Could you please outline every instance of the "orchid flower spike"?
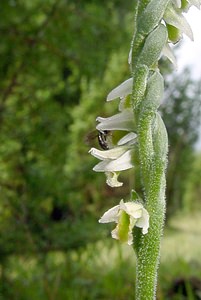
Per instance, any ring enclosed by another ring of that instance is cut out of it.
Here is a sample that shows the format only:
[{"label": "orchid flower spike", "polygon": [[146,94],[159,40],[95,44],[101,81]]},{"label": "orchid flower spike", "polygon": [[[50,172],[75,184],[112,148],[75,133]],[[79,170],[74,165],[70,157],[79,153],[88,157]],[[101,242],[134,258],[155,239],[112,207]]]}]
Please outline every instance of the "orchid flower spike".
[{"label": "orchid flower spike", "polygon": [[[109,93],[107,97],[107,101],[109,101],[120,98],[119,109],[120,112],[114,115],[107,118],[98,117],[97,120],[99,122],[95,129],[101,132],[110,132],[110,143],[108,143],[108,149],[100,150],[92,147],[89,151],[90,154],[97,158],[101,160],[93,169],[94,171],[99,172],[105,172],[106,178],[106,182],[109,186],[113,187],[117,187],[122,186],[123,183],[118,181],[118,177],[120,172],[121,171],[129,169],[133,167],[134,145],[136,141],[137,136],[134,131],[135,124],[134,123],[134,115],[131,107],[130,100],[130,95],[132,91],[133,80],[130,78],[118,86]],[[120,137],[114,142],[112,138],[114,130],[122,133],[116,136]]]}]

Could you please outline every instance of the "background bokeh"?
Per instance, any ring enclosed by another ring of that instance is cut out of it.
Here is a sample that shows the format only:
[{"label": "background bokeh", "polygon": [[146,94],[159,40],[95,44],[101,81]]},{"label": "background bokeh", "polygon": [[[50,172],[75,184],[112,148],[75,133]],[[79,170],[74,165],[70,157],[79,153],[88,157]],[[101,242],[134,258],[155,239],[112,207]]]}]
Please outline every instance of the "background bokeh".
[{"label": "background bokeh", "polygon": [[[139,174],[138,169],[124,173],[122,178],[124,186],[115,190],[106,185],[104,175],[92,172],[92,168],[97,160],[88,154],[89,147],[97,145],[97,140],[88,141],[87,134],[95,129],[97,115],[108,116],[117,112],[118,103],[105,103],[106,93],[131,75],[127,61],[133,29],[132,8],[132,1],[106,0],[81,1],[61,0],[0,0],[0,31],[1,35],[0,50],[0,194],[0,300],[60,300],[67,299],[72,300],[83,299],[116,300],[133,299],[135,264],[132,247],[121,245],[110,239],[111,225],[100,225],[97,221],[105,210],[118,203],[121,198],[128,199],[131,187],[139,188]],[[161,69],[166,81],[166,90],[162,101],[161,110],[169,135],[169,166],[167,172],[167,214],[166,227],[163,241],[159,279],[158,299],[201,299],[201,249],[201,204],[201,154],[194,146],[198,139],[201,114],[200,80],[191,80],[191,72],[187,69],[178,75],[172,70],[169,62],[161,60]]]}]

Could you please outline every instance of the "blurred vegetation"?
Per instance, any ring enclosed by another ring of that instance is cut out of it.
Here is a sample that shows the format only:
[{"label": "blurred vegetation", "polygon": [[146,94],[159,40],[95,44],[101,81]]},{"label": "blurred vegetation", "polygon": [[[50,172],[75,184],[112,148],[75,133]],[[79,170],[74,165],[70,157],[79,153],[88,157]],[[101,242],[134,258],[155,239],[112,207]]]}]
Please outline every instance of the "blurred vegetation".
[{"label": "blurred vegetation", "polygon": [[[108,0],[81,1],[59,0],[34,1],[22,0],[1,0],[0,7],[1,58],[0,65],[0,196],[0,260],[1,268],[0,299],[49,299],[129,299],[133,285],[133,272],[127,259],[123,257],[122,250],[119,246],[110,252],[111,244],[107,239],[109,232],[108,227],[98,225],[97,220],[103,211],[121,199],[127,197],[134,181],[137,189],[139,182],[139,175],[136,168],[135,178],[132,172],[126,172],[124,187],[114,190],[106,186],[104,174],[96,174],[91,170],[96,161],[87,154],[90,145],[86,145],[86,135],[95,128],[96,115],[107,116],[115,112],[118,103],[105,104],[105,97],[112,88],[130,76],[127,60],[132,34],[132,5],[130,1]],[[189,72],[185,72],[181,78],[166,76],[167,87],[162,112],[167,126],[170,142],[167,197],[168,203],[168,215],[173,216],[179,209],[191,213],[199,208],[201,189],[200,181],[201,167],[201,155],[194,150],[194,145],[198,138],[201,102],[199,82],[192,82]],[[107,257],[114,257],[114,267],[103,269],[108,263],[103,256],[103,247]]]}]

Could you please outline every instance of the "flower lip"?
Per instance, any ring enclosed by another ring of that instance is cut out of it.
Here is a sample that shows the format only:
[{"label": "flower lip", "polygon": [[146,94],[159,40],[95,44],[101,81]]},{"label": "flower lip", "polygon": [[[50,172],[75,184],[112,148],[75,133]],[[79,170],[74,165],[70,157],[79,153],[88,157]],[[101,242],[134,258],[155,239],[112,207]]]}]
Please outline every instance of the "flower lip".
[{"label": "flower lip", "polygon": [[134,166],[132,162],[132,154],[133,150],[128,150],[116,159],[112,160],[113,159],[107,159],[103,160],[96,165],[95,166],[93,169],[94,171],[99,172],[116,172],[126,170],[131,168]]},{"label": "flower lip", "polygon": [[119,173],[117,172],[105,172],[106,178],[107,176],[106,183],[111,187],[119,187],[123,185],[123,182],[118,181],[118,177]]},{"label": "flower lip", "polygon": [[99,150],[95,148],[91,148],[89,151],[90,154],[97,158],[101,160],[104,160],[109,159],[114,160],[121,156],[121,155],[129,148],[124,146],[120,146],[107,150]]}]

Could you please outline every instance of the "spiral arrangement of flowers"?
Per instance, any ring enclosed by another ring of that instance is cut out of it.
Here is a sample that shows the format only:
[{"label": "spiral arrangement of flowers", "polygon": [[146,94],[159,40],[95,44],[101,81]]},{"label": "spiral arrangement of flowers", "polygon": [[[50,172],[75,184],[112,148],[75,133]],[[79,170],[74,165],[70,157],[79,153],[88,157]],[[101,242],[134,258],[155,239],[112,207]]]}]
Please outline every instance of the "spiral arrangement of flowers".
[{"label": "spiral arrangement of flowers", "polygon": [[164,91],[164,80],[157,64],[163,54],[176,66],[176,61],[170,45],[178,42],[184,33],[193,41],[193,33],[184,15],[192,5],[200,8],[201,0],[136,0],[134,14],[134,32],[128,59],[132,76],[110,92],[107,97],[107,101],[119,99],[119,113],[107,118],[97,117],[98,124],[96,128],[101,132],[110,132],[110,136],[107,149],[103,150],[92,148],[89,152],[101,161],[92,169],[97,172],[104,172],[106,176],[106,183],[112,187],[118,187],[122,185],[118,178],[120,172],[135,167],[134,156],[138,155],[140,164],[143,199],[135,197],[127,202],[121,200],[119,204],[108,210],[100,219],[100,223],[114,222],[118,225],[112,232],[112,237],[134,245],[137,261],[136,300],[143,299],[150,300],[155,298],[156,282],[160,251],[160,243],[163,230],[166,204],[165,199],[165,172],[167,164],[168,140],[166,129],[162,119],[158,111]]}]

